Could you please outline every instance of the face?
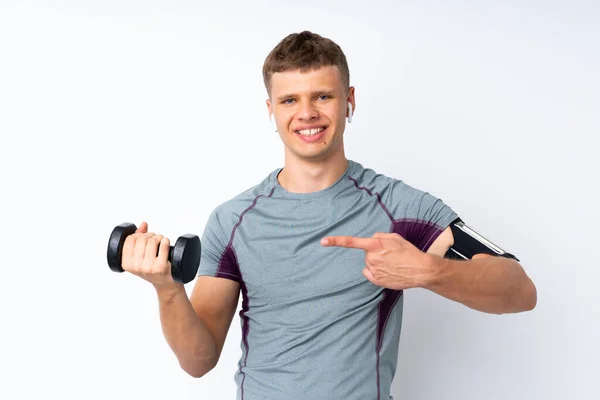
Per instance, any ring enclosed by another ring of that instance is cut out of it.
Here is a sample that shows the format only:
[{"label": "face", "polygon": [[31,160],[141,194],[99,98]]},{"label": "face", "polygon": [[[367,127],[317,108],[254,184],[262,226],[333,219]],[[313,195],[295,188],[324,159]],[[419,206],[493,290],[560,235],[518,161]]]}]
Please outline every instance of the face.
[{"label": "face", "polygon": [[269,114],[273,114],[278,128],[279,134],[285,146],[286,152],[286,157],[294,157],[309,161],[324,161],[335,154],[343,151],[343,135],[347,113],[347,104],[349,100],[354,108],[354,90],[352,86],[347,94],[337,67],[333,66],[329,66],[307,72],[289,71],[274,74],[271,79],[271,89],[270,98],[267,102]]}]

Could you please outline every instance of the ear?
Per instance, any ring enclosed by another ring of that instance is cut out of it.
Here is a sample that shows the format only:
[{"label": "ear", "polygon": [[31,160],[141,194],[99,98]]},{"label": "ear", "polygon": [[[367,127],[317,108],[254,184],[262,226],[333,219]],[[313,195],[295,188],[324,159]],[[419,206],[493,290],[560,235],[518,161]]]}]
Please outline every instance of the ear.
[{"label": "ear", "polygon": [[354,114],[356,109],[355,98],[355,88],[351,85],[348,92],[347,101],[347,112],[348,122],[351,122],[353,114]]},{"label": "ear", "polygon": [[274,116],[274,112],[273,110],[271,101],[268,99],[267,98],[266,102],[268,110],[270,122],[271,122],[272,128],[275,132],[278,132],[278,130]]}]

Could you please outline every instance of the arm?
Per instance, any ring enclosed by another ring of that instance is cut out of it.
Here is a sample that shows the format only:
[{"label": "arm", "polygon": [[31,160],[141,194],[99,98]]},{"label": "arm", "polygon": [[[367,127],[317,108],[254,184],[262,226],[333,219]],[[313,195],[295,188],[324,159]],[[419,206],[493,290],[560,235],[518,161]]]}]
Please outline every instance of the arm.
[{"label": "arm", "polygon": [[134,234],[128,236],[123,246],[122,269],[138,276],[153,284],[158,295],[160,319],[164,336],[183,369],[193,377],[201,377],[216,366],[238,302],[240,285],[237,281],[214,277],[213,273],[219,263],[219,249],[215,248],[213,236],[208,236],[209,229],[206,230],[199,272],[191,298],[188,298],[184,285],[174,282],[171,272],[171,264],[168,260],[170,245],[169,239],[148,231],[148,224],[144,221]]},{"label": "arm", "polygon": [[239,299],[239,283],[231,280],[206,276],[198,276],[192,294],[189,300],[183,285],[157,289],[159,304],[161,325],[165,339],[176,356],[182,369],[194,377],[201,377],[214,368],[218,361]]},{"label": "arm", "polygon": [[364,276],[375,285],[396,290],[403,290],[416,287],[426,288],[440,295],[480,311],[491,313],[504,313],[525,311],[535,308],[537,296],[535,287],[518,262],[498,256],[489,256],[485,254],[475,254],[472,259],[461,261],[448,260],[441,257],[453,242],[451,231],[445,231],[434,243],[426,253],[396,233],[376,233],[370,238],[361,238],[349,236],[330,236],[322,239],[321,244],[325,246],[338,246],[365,250],[365,267],[363,271]]},{"label": "arm", "polygon": [[431,271],[429,278],[424,282],[423,287],[449,299],[459,302],[475,310],[496,314],[521,312],[532,310],[537,305],[537,292],[534,284],[517,261],[502,257],[490,256],[486,254],[478,254],[469,260],[452,260],[443,258],[447,251],[455,242],[450,228],[447,228],[436,240],[427,252],[428,271]]}]

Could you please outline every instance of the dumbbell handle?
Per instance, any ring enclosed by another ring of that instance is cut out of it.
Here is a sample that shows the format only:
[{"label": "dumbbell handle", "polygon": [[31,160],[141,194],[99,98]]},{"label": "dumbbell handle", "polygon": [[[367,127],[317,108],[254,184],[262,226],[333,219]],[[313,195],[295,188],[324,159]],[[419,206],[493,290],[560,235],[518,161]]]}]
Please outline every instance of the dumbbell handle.
[{"label": "dumbbell handle", "polygon": [[[170,246],[169,248],[168,257],[168,261],[171,262],[172,262],[174,253],[174,246]],[[159,255],[160,245],[159,248],[157,250],[157,256]]]}]

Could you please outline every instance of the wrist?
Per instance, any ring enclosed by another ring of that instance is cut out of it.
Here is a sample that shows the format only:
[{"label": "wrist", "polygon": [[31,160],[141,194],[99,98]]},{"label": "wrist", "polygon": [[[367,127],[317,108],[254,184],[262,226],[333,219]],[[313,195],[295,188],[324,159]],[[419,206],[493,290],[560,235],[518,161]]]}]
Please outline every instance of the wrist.
[{"label": "wrist", "polygon": [[167,285],[154,285],[156,291],[159,298],[167,300],[171,300],[178,295],[185,292],[184,286],[182,284],[175,283]]},{"label": "wrist", "polygon": [[450,273],[451,265],[450,260],[444,258],[436,255],[430,254],[426,254],[426,261],[427,269],[429,272],[422,287],[423,288],[431,290],[436,287],[440,285],[449,274]]}]

